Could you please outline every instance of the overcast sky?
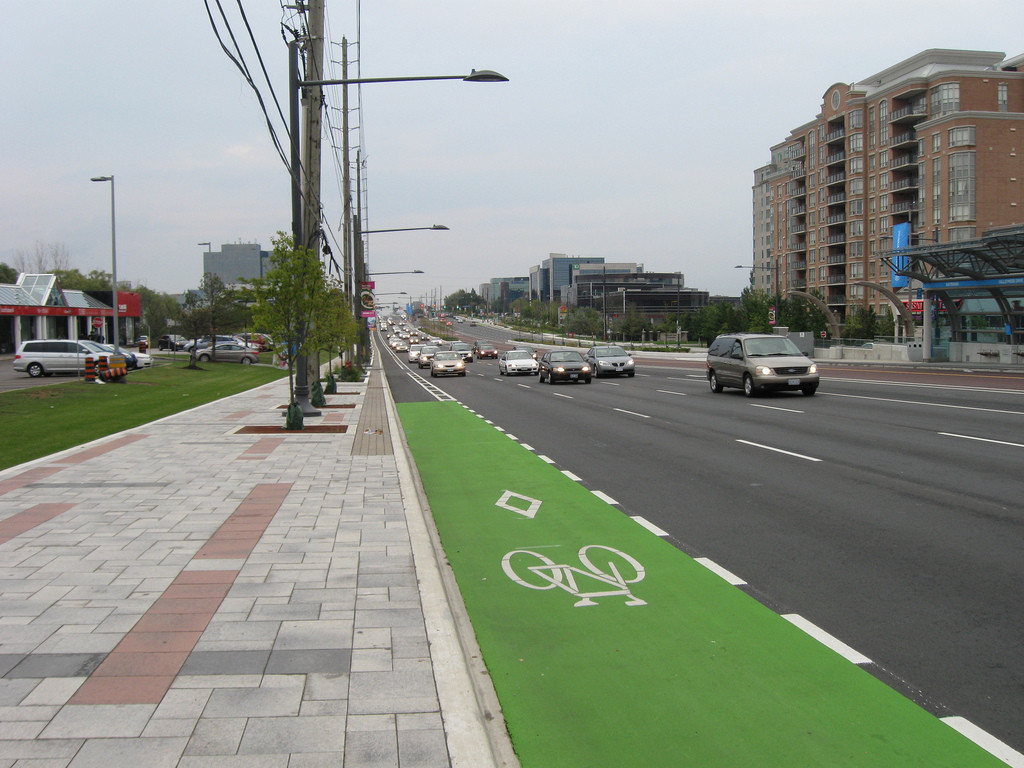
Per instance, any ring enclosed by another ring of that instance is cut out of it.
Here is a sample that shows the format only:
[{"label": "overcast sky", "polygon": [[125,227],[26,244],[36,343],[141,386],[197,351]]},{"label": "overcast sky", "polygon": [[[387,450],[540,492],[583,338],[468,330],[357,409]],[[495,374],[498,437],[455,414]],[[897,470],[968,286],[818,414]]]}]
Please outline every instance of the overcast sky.
[{"label": "overcast sky", "polygon": [[[686,285],[716,294],[739,294],[749,274],[732,266],[751,263],[751,189],[754,169],[769,161],[769,147],[818,113],[823,92],[836,82],[856,82],[930,47],[1024,53],[1024,2],[997,0],[971,6],[960,0],[856,0],[833,6],[809,0],[702,2],[671,0],[364,0],[358,27],[354,0],[327,0],[330,41],[348,37],[364,77],[448,75],[493,68],[511,79],[502,85],[449,82],[387,83],[362,86],[362,113],[351,117],[367,168],[368,230],[446,224],[451,231],[371,234],[369,256],[372,272],[422,269],[425,274],[378,276],[378,292],[406,291],[414,295],[474,288],[491,277],[524,275],[551,252],[643,263],[648,271],[683,271]],[[290,229],[290,182],[253,92],[221,49],[201,0],[39,0],[5,4],[0,40],[0,262],[35,253],[38,244],[59,244],[79,270],[110,269],[110,185],[89,183],[92,176],[115,174],[118,277],[170,293],[198,285],[205,243],[257,242],[269,249],[274,232]],[[287,50],[281,34],[283,12],[275,0],[221,0],[251,69],[260,67],[237,9],[241,2],[282,107],[287,115]],[[340,232],[339,172],[325,144],[323,195],[329,227]],[[280,141],[288,141],[266,83],[259,82]],[[340,60],[340,45],[330,45],[330,57]]]}]

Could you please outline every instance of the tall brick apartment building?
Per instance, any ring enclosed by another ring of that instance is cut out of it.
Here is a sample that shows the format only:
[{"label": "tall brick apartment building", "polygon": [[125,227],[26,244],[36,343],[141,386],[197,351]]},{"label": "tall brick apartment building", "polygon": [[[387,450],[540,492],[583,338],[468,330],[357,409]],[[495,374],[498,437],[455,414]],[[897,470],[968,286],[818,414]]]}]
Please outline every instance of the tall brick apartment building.
[{"label": "tall brick apartment building", "polygon": [[880,292],[854,282],[864,280],[890,286],[890,269],[885,257],[893,250],[893,226],[909,221],[912,245],[973,240],[992,228],[1024,223],[1024,70],[1024,55],[1009,60],[999,52],[932,49],[918,54],[856,83],[831,85],[825,92],[819,115],[791,131],[788,137],[771,148],[771,163],[756,170],[753,191],[754,287],[773,292],[796,290],[822,294],[830,309],[843,319],[857,305],[888,313],[891,305]]}]

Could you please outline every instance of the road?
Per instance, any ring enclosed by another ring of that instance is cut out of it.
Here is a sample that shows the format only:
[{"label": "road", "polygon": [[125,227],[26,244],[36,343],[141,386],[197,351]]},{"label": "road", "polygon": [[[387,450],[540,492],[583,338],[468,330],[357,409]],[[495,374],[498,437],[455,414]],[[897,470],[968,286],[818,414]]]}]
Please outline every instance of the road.
[{"label": "road", "polygon": [[[596,379],[593,384],[539,385],[535,377],[501,378],[493,361],[475,361],[467,377],[430,382],[617,503],[624,514],[642,517],[667,533],[667,539],[691,556],[708,558],[746,582],[740,587],[780,614],[798,613],[870,659],[867,670],[935,714],[962,716],[1017,750],[1024,751],[1024,606],[1024,533],[1020,473],[1024,451],[1024,377],[996,374],[824,366],[818,395],[781,394],[747,400],[740,392],[710,393],[701,361],[642,358],[634,379]],[[430,397],[410,378],[404,354],[385,363],[390,387],[400,402]],[[481,326],[479,335],[498,340],[502,332]]]}]

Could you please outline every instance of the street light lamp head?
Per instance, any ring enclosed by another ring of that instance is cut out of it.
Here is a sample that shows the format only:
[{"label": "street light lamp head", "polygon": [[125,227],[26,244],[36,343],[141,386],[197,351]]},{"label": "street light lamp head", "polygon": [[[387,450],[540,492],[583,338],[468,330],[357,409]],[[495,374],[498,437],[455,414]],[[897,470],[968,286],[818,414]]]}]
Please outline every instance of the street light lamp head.
[{"label": "street light lamp head", "polygon": [[464,81],[471,82],[508,82],[508,78],[501,74],[492,70],[477,70],[473,69],[469,75],[463,78]]},{"label": "street light lamp head", "polygon": [[90,180],[94,182],[104,182],[113,180],[113,175],[109,176],[105,176],[93,177]]},{"label": "street light lamp head", "polygon": [[431,230],[449,230],[449,227],[445,225],[439,224],[435,224],[430,227]]}]

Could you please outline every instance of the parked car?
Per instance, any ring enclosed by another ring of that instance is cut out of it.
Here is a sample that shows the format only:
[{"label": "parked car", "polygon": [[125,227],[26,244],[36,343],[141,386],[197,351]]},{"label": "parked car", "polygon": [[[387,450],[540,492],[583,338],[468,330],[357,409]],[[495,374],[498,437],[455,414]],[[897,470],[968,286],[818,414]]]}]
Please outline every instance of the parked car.
[{"label": "parked car", "polygon": [[493,343],[478,340],[475,344],[474,349],[476,357],[481,359],[486,358],[491,358],[498,359],[499,354],[497,349]]},{"label": "parked car", "polygon": [[539,382],[547,381],[550,385],[558,381],[567,381],[591,383],[592,375],[592,369],[580,353],[574,350],[554,350],[544,353],[539,362]]},{"label": "parked car", "polygon": [[446,375],[466,376],[466,372],[465,368],[466,364],[462,354],[458,351],[438,351],[432,358],[430,362],[430,373],[431,377]]},{"label": "parked car", "polygon": [[270,336],[260,333],[241,333],[235,337],[260,352],[267,351],[273,349],[273,341]]},{"label": "parked car", "polygon": [[[124,356],[127,370],[135,370],[139,368],[151,367],[153,363],[153,359],[150,355],[143,353],[130,351],[122,348],[119,353]],[[94,349],[96,354],[109,356],[116,354],[115,349],[112,345],[83,340],[81,343],[89,347]]]},{"label": "parked car", "polygon": [[514,349],[501,353],[498,359],[498,363],[499,375],[517,375],[521,374],[536,375],[539,371],[539,364],[527,351]]},{"label": "parked car", "polygon": [[450,349],[461,354],[465,363],[469,363],[474,362],[474,347],[468,343],[456,341],[450,345]]},{"label": "parked car", "polygon": [[799,390],[806,396],[814,395],[819,385],[819,376],[816,365],[810,358],[806,357],[790,339],[784,336],[769,334],[737,333],[719,335],[709,347],[706,360],[707,376],[711,391],[721,393],[725,387],[740,387],[749,398],[761,392],[777,390]]},{"label": "parked car", "polygon": [[215,356],[217,362],[237,362],[247,365],[258,362],[258,354],[246,345],[238,341],[230,341],[228,342],[218,342],[213,349],[208,347],[198,351],[196,355],[197,360],[203,362],[210,362]]},{"label": "parked car", "polygon": [[420,351],[417,361],[418,368],[424,368],[429,367],[430,361],[435,354],[440,351],[439,347],[434,345],[425,345]]},{"label": "parked car", "polygon": [[166,334],[159,337],[157,341],[157,349],[164,350],[174,351],[183,349],[187,340],[183,336],[171,334]]},{"label": "parked car", "polygon": [[599,377],[603,375],[626,375],[630,377],[635,376],[635,363],[631,355],[621,347],[616,345],[598,345],[587,350],[584,357],[590,365],[595,376]]},{"label": "parked car", "polygon": [[[186,341],[182,348],[184,351],[191,351],[194,345],[196,350],[201,350],[207,348],[211,342],[210,336],[203,336],[197,340],[193,339]],[[239,343],[237,339],[233,336],[227,335],[216,335],[216,343]]]},{"label": "parked car", "polygon": [[25,372],[32,377],[49,376],[55,373],[76,373],[84,370],[86,357],[95,357],[99,354],[95,348],[90,345],[94,342],[63,340],[31,340],[20,343],[12,363],[14,371]]}]

